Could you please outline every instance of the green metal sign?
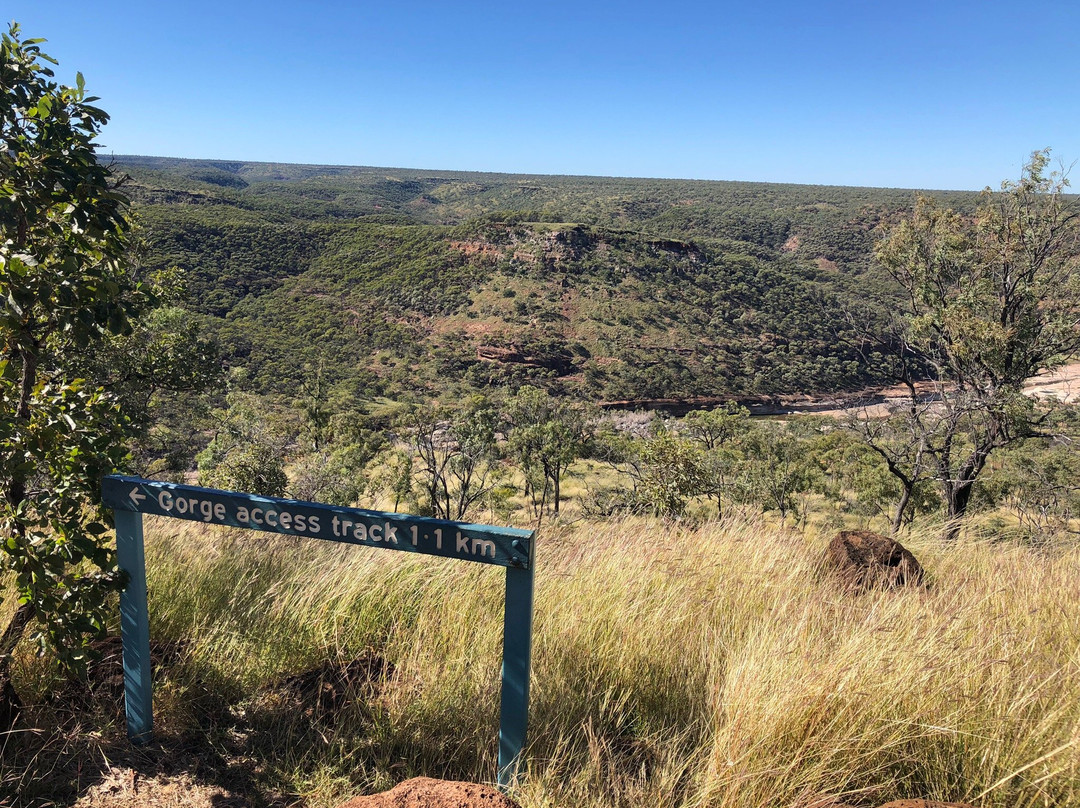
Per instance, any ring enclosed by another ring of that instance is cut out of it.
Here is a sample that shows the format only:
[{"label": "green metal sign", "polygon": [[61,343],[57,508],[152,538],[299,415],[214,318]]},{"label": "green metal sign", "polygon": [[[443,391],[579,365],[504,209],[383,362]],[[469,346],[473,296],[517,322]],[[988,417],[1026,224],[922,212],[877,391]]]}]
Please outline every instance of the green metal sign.
[{"label": "green metal sign", "polygon": [[457,559],[506,567],[506,584],[498,772],[499,785],[506,788],[518,773],[527,725],[533,601],[533,531],[472,524],[173,484],[113,474],[103,481],[103,502],[114,510],[119,564],[130,578],[120,602],[128,735],[134,743],[146,743],[152,735],[152,699],[142,515],[146,514]]}]

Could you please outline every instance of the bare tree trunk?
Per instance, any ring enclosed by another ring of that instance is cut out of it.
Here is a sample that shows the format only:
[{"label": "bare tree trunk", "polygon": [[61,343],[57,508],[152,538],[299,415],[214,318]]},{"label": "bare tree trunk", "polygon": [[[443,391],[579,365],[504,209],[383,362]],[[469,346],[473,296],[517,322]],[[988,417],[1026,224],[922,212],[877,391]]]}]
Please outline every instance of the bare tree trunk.
[{"label": "bare tree trunk", "polygon": [[[18,607],[0,638],[0,732],[11,730],[21,711],[22,704],[11,682],[10,673],[11,657],[34,613],[32,605],[27,603]],[[34,350],[21,350],[22,368],[20,384],[20,396],[15,415],[23,421],[30,421],[30,400],[36,384],[38,361],[35,344]],[[27,477],[24,472],[11,475],[5,494],[10,508],[15,512],[26,498]],[[25,541],[25,525],[16,518],[13,537],[15,541]]]},{"label": "bare tree trunk", "polygon": [[991,451],[995,447],[994,443],[988,441],[986,445],[978,447],[967,459],[953,478],[942,475],[943,479],[947,479],[944,489],[947,511],[946,515],[947,521],[946,538],[951,541],[958,537],[962,519],[966,515],[974,490],[974,485],[978,476],[981,472]]},{"label": "bare tree trunk", "polygon": [[912,486],[904,484],[903,491],[893,515],[891,527],[891,534],[894,538],[898,533],[903,521],[904,514],[908,507],[912,496]]},{"label": "bare tree trunk", "polygon": [[0,733],[12,729],[22,709],[22,704],[12,684],[10,674],[10,664],[13,651],[22,637],[34,613],[30,604],[22,604],[16,611],[0,639]]},{"label": "bare tree trunk", "polygon": [[946,492],[947,513],[946,539],[952,542],[958,538],[962,521],[967,511],[973,491],[974,479],[950,484]]}]

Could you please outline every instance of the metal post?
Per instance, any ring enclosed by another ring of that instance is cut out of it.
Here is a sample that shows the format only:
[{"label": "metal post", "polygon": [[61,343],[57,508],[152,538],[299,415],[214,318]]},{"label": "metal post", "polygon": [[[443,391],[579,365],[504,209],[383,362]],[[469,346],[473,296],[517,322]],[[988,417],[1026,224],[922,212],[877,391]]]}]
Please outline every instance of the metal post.
[{"label": "metal post", "polygon": [[518,776],[526,736],[528,709],[533,607],[533,571],[530,564],[530,569],[507,567],[504,615],[504,631],[498,767],[498,786],[505,791]]},{"label": "metal post", "polygon": [[151,665],[142,515],[138,513],[114,510],[118,561],[120,567],[130,578],[120,597],[121,627],[123,655],[125,698],[128,737],[134,744],[141,745],[151,741],[153,721]]},{"label": "metal post", "polygon": [[527,728],[534,586],[533,559],[534,531],[473,524],[356,509],[174,484],[110,474],[103,482],[103,502],[114,509],[119,566],[130,578],[120,598],[127,725],[129,738],[136,744],[148,743],[152,736],[152,687],[142,513],[202,522],[429,554],[507,567],[497,782],[507,790],[520,775]]}]

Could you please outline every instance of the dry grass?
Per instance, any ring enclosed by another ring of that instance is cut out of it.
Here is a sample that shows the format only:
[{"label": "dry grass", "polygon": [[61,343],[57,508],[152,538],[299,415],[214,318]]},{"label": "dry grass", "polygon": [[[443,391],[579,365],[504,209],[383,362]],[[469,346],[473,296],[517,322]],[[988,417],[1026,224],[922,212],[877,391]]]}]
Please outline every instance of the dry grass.
[{"label": "dry grass", "polygon": [[[1080,806],[1080,549],[1037,550],[979,539],[944,547],[927,535],[905,539],[932,575],[930,590],[844,595],[814,572],[823,542],[745,519],[693,528],[637,519],[546,529],[539,544],[529,770],[515,794],[524,806],[693,806],[697,808],[794,808],[826,794],[871,807],[902,796],[967,800],[984,807]],[[358,791],[383,789],[412,774],[490,781],[494,771],[503,576],[487,567],[148,519],[152,633],[156,639],[189,639],[183,663],[159,674],[156,699],[161,756],[219,761],[222,772],[246,767],[243,778],[214,780],[260,801],[326,806]],[[368,680],[348,682],[348,698],[321,707],[317,693],[297,694],[282,687],[283,675],[364,655],[386,661]],[[83,728],[101,743],[122,746],[117,723]]]}]

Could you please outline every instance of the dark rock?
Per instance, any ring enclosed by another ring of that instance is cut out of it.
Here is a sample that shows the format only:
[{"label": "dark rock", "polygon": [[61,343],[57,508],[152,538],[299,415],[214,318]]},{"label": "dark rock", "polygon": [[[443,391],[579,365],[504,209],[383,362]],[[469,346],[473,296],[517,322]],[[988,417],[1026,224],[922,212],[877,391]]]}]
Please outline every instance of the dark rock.
[{"label": "dark rock", "polygon": [[269,712],[304,718],[326,724],[333,724],[345,710],[358,710],[365,716],[369,716],[371,707],[395,674],[394,665],[369,649],[350,659],[334,659],[325,661],[312,668],[273,680],[259,691],[258,700],[260,707]]},{"label": "dark rock", "polygon": [[354,798],[342,804],[337,808],[521,808],[518,804],[490,786],[464,782],[446,781],[429,778],[414,778],[404,782],[389,791],[374,795]]},{"label": "dark rock", "polygon": [[[120,704],[124,696],[124,674],[122,638],[116,634],[90,641],[88,648],[90,659],[86,667],[85,676],[71,676],[50,691],[46,698],[49,703],[77,710],[86,709],[90,704],[112,702]],[[162,669],[177,665],[185,652],[187,643],[183,641],[158,641],[151,639],[150,645],[151,667],[154,676],[160,675]]]},{"label": "dark rock", "polygon": [[296,674],[289,675],[271,685],[269,689],[278,691],[297,702],[297,706],[308,715],[333,715],[340,711],[344,706],[358,697],[372,695],[380,685],[394,675],[395,669],[393,665],[378,654],[368,651],[355,658],[344,662],[330,661]]},{"label": "dark rock", "polygon": [[822,563],[823,568],[835,576],[847,587],[860,590],[920,585],[924,576],[923,569],[915,557],[899,543],[888,537],[866,530],[850,530],[839,532],[828,545]]}]

